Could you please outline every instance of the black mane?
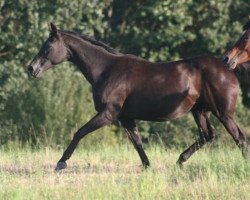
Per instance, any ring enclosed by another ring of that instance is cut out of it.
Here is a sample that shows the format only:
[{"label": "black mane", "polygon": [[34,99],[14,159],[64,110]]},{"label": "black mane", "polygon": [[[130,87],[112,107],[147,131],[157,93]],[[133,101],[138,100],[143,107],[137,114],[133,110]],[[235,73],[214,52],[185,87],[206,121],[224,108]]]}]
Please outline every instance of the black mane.
[{"label": "black mane", "polygon": [[244,31],[250,28],[250,20],[248,20],[248,21],[243,27],[243,31]]},{"label": "black mane", "polygon": [[62,31],[60,32],[76,36],[77,37],[79,37],[84,40],[89,42],[94,45],[96,45],[104,49],[110,53],[118,55],[119,55],[123,54],[121,53],[116,49],[113,48],[102,42],[98,41],[94,38],[87,36],[87,35],[74,32],[70,31]]}]

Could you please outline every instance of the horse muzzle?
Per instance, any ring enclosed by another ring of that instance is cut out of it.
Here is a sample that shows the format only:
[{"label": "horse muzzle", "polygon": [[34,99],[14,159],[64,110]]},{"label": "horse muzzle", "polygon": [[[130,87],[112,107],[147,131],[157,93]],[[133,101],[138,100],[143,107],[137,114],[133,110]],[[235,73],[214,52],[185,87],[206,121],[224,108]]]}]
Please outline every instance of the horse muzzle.
[{"label": "horse muzzle", "polygon": [[228,55],[227,57],[226,55],[222,61],[224,63],[225,67],[226,67],[230,70],[233,70],[237,65],[237,60],[239,59],[236,59],[232,58],[234,59],[229,59]]}]

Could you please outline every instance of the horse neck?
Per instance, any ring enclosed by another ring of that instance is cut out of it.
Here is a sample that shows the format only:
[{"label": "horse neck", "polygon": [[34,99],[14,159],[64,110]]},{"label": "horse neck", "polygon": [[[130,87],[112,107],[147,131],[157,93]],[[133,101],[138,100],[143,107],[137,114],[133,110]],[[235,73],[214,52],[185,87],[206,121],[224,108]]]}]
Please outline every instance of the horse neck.
[{"label": "horse neck", "polygon": [[83,40],[83,39],[72,36],[71,38],[66,40],[68,44],[67,45],[69,49],[71,56],[69,60],[70,61],[76,65],[81,71],[85,77],[92,85],[99,80],[100,77],[105,71],[109,67],[112,60],[115,59],[115,55],[113,55],[100,47],[94,45],[89,42]]}]

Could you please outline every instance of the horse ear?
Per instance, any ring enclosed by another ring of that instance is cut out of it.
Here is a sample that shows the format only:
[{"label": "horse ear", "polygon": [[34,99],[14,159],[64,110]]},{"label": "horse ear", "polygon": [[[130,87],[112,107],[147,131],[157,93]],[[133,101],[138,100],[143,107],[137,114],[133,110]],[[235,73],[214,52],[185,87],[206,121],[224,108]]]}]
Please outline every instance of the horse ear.
[{"label": "horse ear", "polygon": [[56,26],[52,23],[50,23],[50,30],[51,34],[55,35],[53,36],[58,36],[58,31]]}]

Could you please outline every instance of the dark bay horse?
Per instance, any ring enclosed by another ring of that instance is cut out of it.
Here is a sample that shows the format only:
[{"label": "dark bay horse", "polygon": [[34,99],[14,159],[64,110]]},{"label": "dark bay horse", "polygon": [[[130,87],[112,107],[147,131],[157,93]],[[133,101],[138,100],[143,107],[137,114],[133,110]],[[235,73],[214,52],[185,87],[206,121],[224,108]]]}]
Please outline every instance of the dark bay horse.
[{"label": "dark bay horse", "polygon": [[228,50],[224,57],[224,62],[226,66],[230,69],[234,69],[236,66],[250,61],[250,16],[249,14],[249,19],[247,23],[243,26],[243,31],[239,39],[238,40],[231,49]]},{"label": "dark bay horse", "polygon": [[208,56],[204,56],[167,63],[153,63],[132,55],[128,55],[122,54],[105,44],[83,35],[71,32],[57,30],[56,26],[52,24],[50,34],[38,53],[27,68],[34,77],[38,77],[46,70],[64,61],[70,61],[76,65],[90,83],[92,87],[94,103],[97,114],[87,123],[76,132],[71,142],[61,158],[57,163],[56,170],[67,168],[66,162],[71,156],[80,140],[89,133],[118,120],[124,128],[140,157],[144,167],[150,166],[149,160],[143,149],[141,139],[136,125],[135,120],[162,121],[169,120],[180,117],[191,111],[197,124],[199,131],[199,139],[182,153],[177,162],[180,166],[197,150],[207,142],[214,138],[214,132],[209,121],[209,112],[215,115],[225,127],[242,151],[243,156],[247,157],[247,143],[245,134],[241,131],[234,118],[236,102],[239,90],[239,83],[234,73],[226,69],[221,61],[213,57]]}]

